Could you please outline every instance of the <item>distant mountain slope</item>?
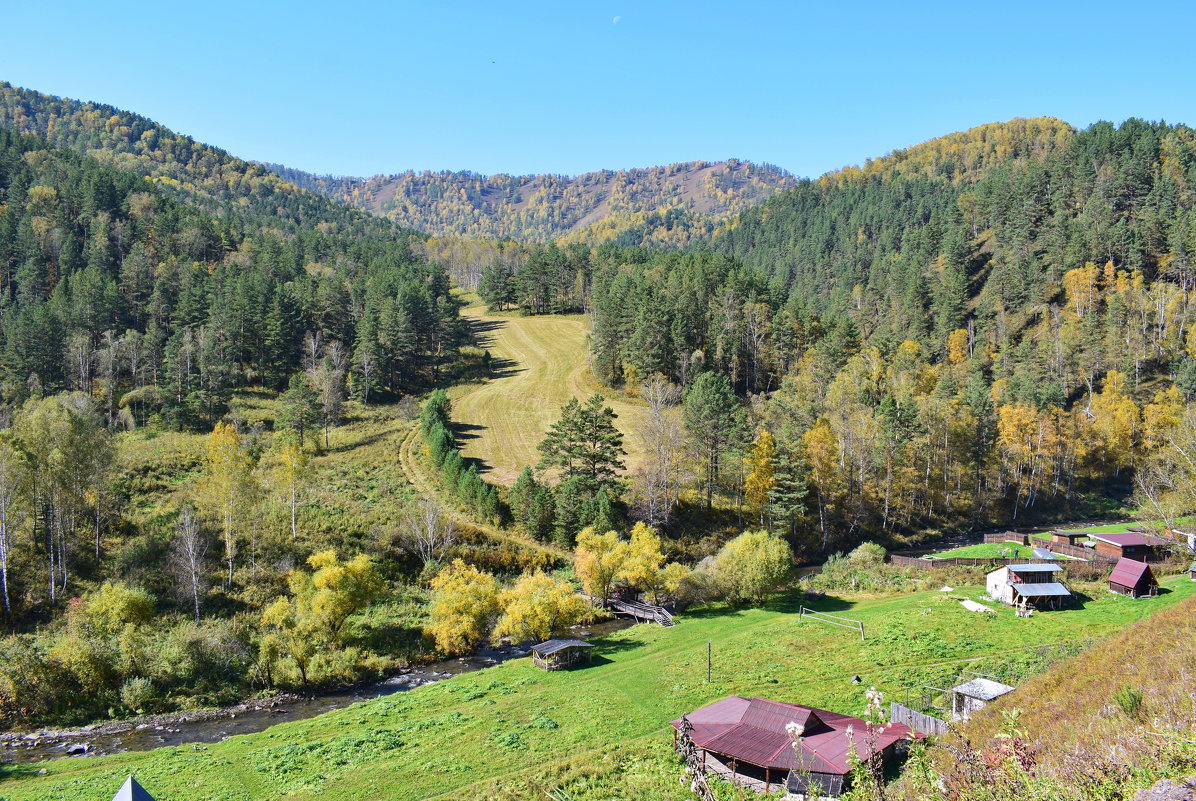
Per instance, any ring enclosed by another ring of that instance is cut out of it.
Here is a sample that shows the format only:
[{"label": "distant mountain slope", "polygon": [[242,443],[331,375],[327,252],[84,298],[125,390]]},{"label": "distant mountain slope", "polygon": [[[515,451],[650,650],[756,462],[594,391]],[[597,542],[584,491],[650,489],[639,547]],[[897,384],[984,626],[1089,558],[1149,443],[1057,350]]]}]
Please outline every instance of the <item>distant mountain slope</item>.
[{"label": "distant mountain slope", "polygon": [[349,202],[407,226],[438,236],[501,238],[541,242],[559,239],[597,243],[611,240],[624,245],[657,244],[681,245],[713,232],[719,222],[797,184],[793,177],[776,166],[733,160],[716,162],[692,161],[651,168],[593,172],[573,177],[554,175],[485,175],[469,172],[410,172],[366,179],[317,176],[277,165],[267,165],[272,171],[298,186]]},{"label": "distant mountain slope", "polygon": [[184,200],[217,212],[238,210],[259,218],[270,218],[271,224],[318,225],[386,232],[394,228],[362,212],[285,181],[260,164],[247,161],[173,131],[145,117],[104,104],[62,98],[19,87],[0,81],[0,125],[45,140],[53,146],[89,155],[113,167],[128,170],[153,179],[160,187],[182,194]]}]

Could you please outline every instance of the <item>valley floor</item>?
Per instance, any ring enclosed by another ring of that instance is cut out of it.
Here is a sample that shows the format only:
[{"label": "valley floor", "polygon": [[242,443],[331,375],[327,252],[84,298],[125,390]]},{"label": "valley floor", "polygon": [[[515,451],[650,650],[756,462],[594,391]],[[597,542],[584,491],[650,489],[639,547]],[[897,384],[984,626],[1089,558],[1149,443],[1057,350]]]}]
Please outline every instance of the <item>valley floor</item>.
[{"label": "valley floor", "polygon": [[[1031,669],[1043,646],[1093,641],[1195,594],[1196,584],[1183,576],[1166,580],[1160,597],[1135,601],[1090,587],[1080,607],[1020,619],[1004,606],[991,616],[967,612],[958,601],[983,598],[978,585],[944,592],[820,599],[816,608],[862,620],[868,636],[862,644],[852,632],[799,619],[796,594],[762,610],[702,609],[684,614],[674,628],[639,626],[598,639],[594,665],[580,670],[545,674],[524,658],[438,684],[203,747],[182,746],[94,759],[64,759],[32,766],[0,766],[0,795],[11,801],[91,801],[108,798],[131,772],[160,800],[233,801],[318,798],[328,801],[386,798],[392,801],[439,798],[541,799],[558,787],[575,799],[680,800],[679,769],[671,755],[668,721],[713,700],[732,694],[765,696],[857,714],[863,710],[863,691],[874,684],[894,700],[922,684],[942,686],[965,669],[1011,675]],[[713,651],[712,682],[706,683],[706,643]]]}]

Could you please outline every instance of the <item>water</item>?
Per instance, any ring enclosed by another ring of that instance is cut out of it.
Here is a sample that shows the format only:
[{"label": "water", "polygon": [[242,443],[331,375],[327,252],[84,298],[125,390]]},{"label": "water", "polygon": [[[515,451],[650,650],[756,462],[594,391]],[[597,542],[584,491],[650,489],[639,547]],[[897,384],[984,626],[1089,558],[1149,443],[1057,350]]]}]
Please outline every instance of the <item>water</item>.
[{"label": "water", "polygon": [[[358,688],[335,691],[312,698],[283,701],[251,701],[223,710],[159,716],[152,722],[104,723],[68,731],[37,732],[0,741],[0,762],[29,763],[58,758],[94,756],[191,744],[198,748],[235,736],[260,732],[277,723],[306,719],[359,702],[371,700],[451,678],[456,675],[477,671],[529,653],[526,648],[514,646],[482,648],[472,656],[441,661]],[[582,637],[598,637],[632,626],[629,620],[612,620],[577,629],[571,634]]]}]

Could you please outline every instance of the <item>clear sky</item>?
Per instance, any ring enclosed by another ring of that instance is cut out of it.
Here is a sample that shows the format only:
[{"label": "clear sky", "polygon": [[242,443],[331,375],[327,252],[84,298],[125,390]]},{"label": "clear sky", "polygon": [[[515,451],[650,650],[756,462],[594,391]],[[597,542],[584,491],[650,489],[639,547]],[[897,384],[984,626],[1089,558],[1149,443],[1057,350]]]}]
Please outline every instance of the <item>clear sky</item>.
[{"label": "clear sky", "polygon": [[111,103],[242,156],[323,173],[366,175],[414,169],[466,169],[489,173],[564,173],[733,157],[772,162],[807,177],[956,130],[1017,116],[1053,115],[1079,126],[1133,116],[1196,124],[1196,48],[1192,44],[1196,7],[1188,3],[1022,2],[731,2],[624,0],[529,2],[225,2],[29,2],[0,2],[0,79],[52,94]]}]

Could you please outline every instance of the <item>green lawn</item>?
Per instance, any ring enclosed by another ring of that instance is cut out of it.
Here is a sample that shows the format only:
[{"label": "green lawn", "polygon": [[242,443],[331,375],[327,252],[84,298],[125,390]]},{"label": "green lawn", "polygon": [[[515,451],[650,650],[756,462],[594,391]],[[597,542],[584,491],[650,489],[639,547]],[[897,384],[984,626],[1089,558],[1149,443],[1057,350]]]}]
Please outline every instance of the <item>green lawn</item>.
[{"label": "green lawn", "polygon": [[[906,686],[947,681],[964,668],[1000,672],[1010,661],[1032,656],[1036,646],[1098,638],[1193,594],[1196,584],[1184,578],[1165,581],[1169,591],[1156,598],[1136,601],[1093,589],[1083,607],[1018,619],[1004,606],[992,615],[967,612],[957,601],[984,596],[981,587],[849,600],[829,597],[816,602],[818,608],[864,621],[868,639],[862,644],[851,631],[799,619],[792,599],[765,610],[705,610],[682,615],[673,629],[642,625],[598,640],[596,663],[587,669],[555,673],[539,672],[526,658],[416,690],[197,749],[178,747],[92,759],[70,759],[8,768],[0,793],[7,800],[105,801],[130,772],[160,801],[267,801],[271,799],[342,801],[385,798],[391,801],[432,798],[545,799],[547,791],[560,786],[575,799],[681,800],[677,767],[669,753],[669,719],[729,694],[760,695],[859,714],[865,688],[874,684],[894,697]],[[713,642],[713,681],[706,683],[706,642]]]},{"label": "green lawn", "polygon": [[930,558],[1003,558],[1033,558],[1033,548],[1011,542],[1006,543],[984,543],[954,549],[933,554]]}]

